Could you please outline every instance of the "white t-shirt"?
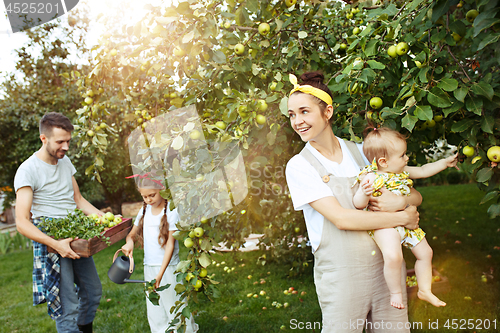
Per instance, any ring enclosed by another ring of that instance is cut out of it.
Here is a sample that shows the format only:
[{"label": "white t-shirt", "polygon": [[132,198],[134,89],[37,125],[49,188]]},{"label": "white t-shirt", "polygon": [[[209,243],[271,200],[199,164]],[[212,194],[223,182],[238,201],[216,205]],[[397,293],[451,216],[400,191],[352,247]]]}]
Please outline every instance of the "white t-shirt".
[{"label": "white t-shirt", "polygon": [[58,160],[56,165],[52,165],[45,162],[38,158],[35,153],[21,164],[16,173],[14,180],[14,186],[16,191],[23,187],[31,187],[33,194],[33,198],[31,210],[34,218],[42,216],[58,218],[62,218],[66,216],[77,207],[74,198],[74,192],[72,178],[76,171],[69,158],[66,156]]},{"label": "white t-shirt", "polygon": [[[163,214],[163,209],[159,215],[153,215],[151,211],[151,206],[147,204],[143,227],[144,253],[144,265],[161,265],[162,263],[165,251],[160,245],[158,241],[158,237],[160,232],[160,225]],[[179,220],[179,216],[177,210],[177,208],[171,211],[167,207],[167,220],[169,224],[169,230],[173,231],[177,230],[176,224]],[[169,265],[177,265],[179,262],[179,247],[178,242],[176,239],[174,249]],[[144,209],[141,208],[135,220],[134,225],[138,226]]]},{"label": "white t-shirt", "polygon": [[[295,210],[302,210],[303,212],[313,253],[320,244],[323,226],[324,217],[310,206],[309,203],[328,196],[334,196],[332,190],[324,182],[314,167],[302,156],[297,154],[288,161],[286,169],[286,178],[291,197]],[[340,164],[330,160],[322,155],[308,142],[305,146],[320,162],[325,168],[330,173],[337,177],[353,177],[358,175],[360,169],[343,140],[337,137],[343,154],[343,158]],[[362,144],[356,144],[359,150],[365,163],[370,164],[363,153]]]}]

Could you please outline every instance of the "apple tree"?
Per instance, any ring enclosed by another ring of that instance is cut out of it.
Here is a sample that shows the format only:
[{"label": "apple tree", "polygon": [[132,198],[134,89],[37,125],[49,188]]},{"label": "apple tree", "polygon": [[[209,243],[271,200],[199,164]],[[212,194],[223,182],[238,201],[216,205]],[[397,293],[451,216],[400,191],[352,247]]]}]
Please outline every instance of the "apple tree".
[{"label": "apple tree", "polygon": [[[462,149],[468,145],[461,167],[471,174],[486,194],[482,202],[491,202],[488,211],[492,217],[500,216],[499,163],[499,112],[500,19],[498,1],[441,1],[420,0],[387,2],[373,1],[350,4],[334,1],[201,1],[187,0],[175,5],[146,6],[149,11],[143,19],[133,25],[126,24],[103,35],[96,47],[93,70],[77,82],[86,94],[78,111],[80,125],[79,138],[85,148],[94,152],[95,164],[88,172],[98,178],[106,165],[110,139],[119,133],[129,134],[138,129],[144,136],[141,154],[148,157],[135,166],[143,170],[164,170],[153,175],[170,183],[176,176],[185,184],[191,184],[211,170],[208,156],[221,156],[221,152],[236,146],[241,150],[247,172],[248,196],[234,207],[216,216],[212,214],[222,202],[233,198],[199,195],[181,186],[197,220],[179,231],[176,236],[190,248],[189,257],[178,267],[184,282],[175,288],[189,299],[194,299],[200,290],[210,297],[217,297],[214,281],[199,273],[210,265],[209,252],[216,243],[223,241],[236,248],[243,244],[245,236],[252,232],[264,233],[263,246],[269,247],[268,257],[260,259],[261,263],[276,257],[290,259],[292,273],[301,271],[310,261],[304,238],[305,228],[301,214],[294,212],[287,192],[284,171],[287,161],[304,146],[290,128],[286,115],[288,94],[292,87],[288,75],[315,70],[322,70],[334,95],[335,120],[332,126],[336,135],[359,142],[367,123],[394,128],[408,135],[408,149],[413,153],[412,164],[426,163],[426,154],[439,138]],[[181,126],[172,122],[163,129],[169,134],[155,132],[155,120],[190,106],[196,106],[203,127],[188,123]],[[166,164],[160,153],[191,147],[201,134],[210,143],[205,154],[189,158],[179,153]],[[94,131],[96,125],[104,121],[108,124],[108,133]],[[205,229],[203,237],[189,237],[196,226]],[[165,197],[172,199],[172,192],[164,191]],[[175,177],[169,179],[170,166]],[[206,209],[204,217],[197,207]]]}]

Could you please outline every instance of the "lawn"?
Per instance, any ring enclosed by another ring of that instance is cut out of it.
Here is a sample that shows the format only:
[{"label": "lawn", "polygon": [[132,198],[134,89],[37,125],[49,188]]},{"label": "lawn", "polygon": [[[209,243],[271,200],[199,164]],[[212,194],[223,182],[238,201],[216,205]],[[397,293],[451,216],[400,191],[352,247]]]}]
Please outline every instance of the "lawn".
[{"label": "lawn", "polygon": [[[443,308],[435,308],[420,300],[410,300],[409,307],[410,321],[414,332],[497,332],[500,325],[500,285],[498,277],[500,264],[500,240],[500,219],[490,220],[486,213],[486,205],[478,206],[483,194],[472,184],[418,188],[424,197],[424,202],[420,208],[422,228],[427,232],[427,238],[434,251],[434,265],[442,275],[448,278],[452,290],[448,293],[439,295],[448,305]],[[298,331],[294,323],[320,322],[321,318],[312,276],[312,264],[304,275],[293,278],[287,278],[288,267],[276,262],[264,266],[257,264],[257,258],[265,253],[258,251],[249,253],[228,253],[213,256],[218,265],[209,265],[209,274],[215,273],[215,279],[222,282],[221,289],[222,297],[214,303],[204,300],[200,302],[196,321],[200,326],[200,332],[281,332],[280,327],[285,324],[285,331]],[[0,256],[0,285],[3,296],[0,302],[0,332],[55,332],[55,326],[46,313],[46,305],[33,307],[31,295],[31,251],[23,251]],[[95,323],[95,332],[148,332],[146,308],[140,284],[117,285],[111,282],[106,275],[111,263],[113,254],[124,242],[120,242],[94,256],[103,287],[103,295]],[[405,255],[408,267],[413,267],[414,258],[408,251]],[[142,266],[138,264],[132,278],[142,278]],[[142,251],[136,249],[134,257],[138,263],[142,263]],[[299,293],[286,295],[282,291],[294,287]],[[484,329],[489,322],[490,329]],[[481,278],[486,274],[486,282]]]}]

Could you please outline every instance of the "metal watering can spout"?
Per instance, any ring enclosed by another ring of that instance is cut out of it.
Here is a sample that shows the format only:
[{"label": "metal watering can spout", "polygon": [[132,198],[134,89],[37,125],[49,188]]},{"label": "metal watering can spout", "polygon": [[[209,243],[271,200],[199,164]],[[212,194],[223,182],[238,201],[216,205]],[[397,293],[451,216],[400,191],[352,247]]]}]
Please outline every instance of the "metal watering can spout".
[{"label": "metal watering can spout", "polygon": [[119,249],[114,255],[113,259],[113,263],[108,272],[108,276],[110,280],[117,284],[132,283],[147,283],[147,281],[139,280],[128,280],[135,268],[133,257],[132,256],[128,257],[123,255],[118,258],[118,253],[123,250]]}]

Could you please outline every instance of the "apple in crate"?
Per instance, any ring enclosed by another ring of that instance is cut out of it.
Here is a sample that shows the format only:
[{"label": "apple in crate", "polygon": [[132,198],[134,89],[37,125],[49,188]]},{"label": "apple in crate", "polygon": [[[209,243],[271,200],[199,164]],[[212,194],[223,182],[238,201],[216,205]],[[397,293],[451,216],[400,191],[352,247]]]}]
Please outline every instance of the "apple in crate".
[{"label": "apple in crate", "polygon": [[122,222],[122,217],[119,216],[115,216],[113,221],[115,224],[116,225]]}]

